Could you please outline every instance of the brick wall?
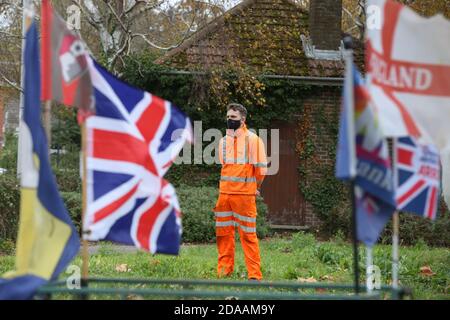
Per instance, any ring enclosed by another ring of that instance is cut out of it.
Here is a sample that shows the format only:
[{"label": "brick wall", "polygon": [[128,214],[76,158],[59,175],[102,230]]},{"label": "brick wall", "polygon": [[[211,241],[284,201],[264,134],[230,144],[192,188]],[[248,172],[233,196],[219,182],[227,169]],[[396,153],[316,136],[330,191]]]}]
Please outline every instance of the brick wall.
[{"label": "brick wall", "polygon": [[310,0],[310,11],[309,20],[310,34],[313,44],[317,49],[332,50],[336,50],[340,47],[341,33],[342,9],[342,0]]},{"label": "brick wall", "polygon": [[[337,140],[336,130],[332,130],[332,126],[338,126],[341,97],[341,88],[337,87],[322,87],[318,86],[313,88],[309,96],[305,98],[303,106],[303,113],[300,117],[299,127],[302,127],[302,121],[307,121],[310,123],[308,132],[299,133],[304,137],[299,136],[299,139],[305,138],[304,134],[313,141],[315,150],[312,159],[303,160],[302,165],[306,168],[308,180],[306,183],[310,184],[322,178],[323,174],[321,169],[325,166],[328,168],[334,168],[335,158],[330,152],[330,148],[336,146]],[[315,228],[320,225],[320,218],[314,213],[314,209],[311,203],[305,202],[305,225]],[[325,123],[324,119],[332,123]]]}]

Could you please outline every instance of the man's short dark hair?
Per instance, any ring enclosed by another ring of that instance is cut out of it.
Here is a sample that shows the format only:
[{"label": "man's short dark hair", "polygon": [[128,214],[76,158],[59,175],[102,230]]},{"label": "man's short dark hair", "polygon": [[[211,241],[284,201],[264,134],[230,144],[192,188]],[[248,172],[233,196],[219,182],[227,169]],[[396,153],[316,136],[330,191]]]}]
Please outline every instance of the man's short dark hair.
[{"label": "man's short dark hair", "polygon": [[247,116],[247,109],[242,105],[238,103],[231,103],[227,105],[227,111],[231,110],[240,112],[241,116],[246,118]]}]

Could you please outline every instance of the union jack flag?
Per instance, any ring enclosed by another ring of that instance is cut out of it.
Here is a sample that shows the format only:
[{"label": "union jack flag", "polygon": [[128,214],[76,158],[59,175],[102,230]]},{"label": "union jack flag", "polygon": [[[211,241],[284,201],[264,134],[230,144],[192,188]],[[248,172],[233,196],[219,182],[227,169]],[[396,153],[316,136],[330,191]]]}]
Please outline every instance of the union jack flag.
[{"label": "union jack flag", "polygon": [[394,139],[394,147],[396,160],[395,165],[396,200],[398,209],[404,211],[414,213],[435,220],[438,206],[440,183],[440,159],[438,149],[432,145],[420,145],[413,138],[407,137]]},{"label": "union jack flag", "polygon": [[94,89],[96,104],[96,114],[86,119],[87,139],[87,211],[84,227],[88,241],[106,240],[133,245],[152,253],[178,254],[181,235],[180,209],[174,188],[163,177],[186,142],[192,142],[192,128],[189,118],[169,102],[151,94],[132,87],[113,76],[90,58],[89,63],[90,73]]}]

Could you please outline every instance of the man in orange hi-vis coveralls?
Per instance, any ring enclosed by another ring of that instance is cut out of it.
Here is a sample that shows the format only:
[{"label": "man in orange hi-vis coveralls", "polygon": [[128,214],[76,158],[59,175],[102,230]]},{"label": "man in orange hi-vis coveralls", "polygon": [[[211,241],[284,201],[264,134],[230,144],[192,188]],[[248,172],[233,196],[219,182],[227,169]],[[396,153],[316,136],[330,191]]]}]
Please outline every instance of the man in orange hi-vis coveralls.
[{"label": "man in orange hi-vis coveralls", "polygon": [[227,107],[227,134],[219,141],[219,158],[222,165],[218,200],[214,209],[216,221],[216,233],[218,252],[218,277],[227,276],[233,272],[235,251],[235,228],[238,229],[243,250],[249,279],[254,280],[262,280],[262,275],[260,265],[260,257],[259,246],[256,231],[256,196],[260,194],[259,190],[267,170],[267,162],[264,144],[258,136],[247,129],[245,122],[248,111],[240,104],[232,103]]}]

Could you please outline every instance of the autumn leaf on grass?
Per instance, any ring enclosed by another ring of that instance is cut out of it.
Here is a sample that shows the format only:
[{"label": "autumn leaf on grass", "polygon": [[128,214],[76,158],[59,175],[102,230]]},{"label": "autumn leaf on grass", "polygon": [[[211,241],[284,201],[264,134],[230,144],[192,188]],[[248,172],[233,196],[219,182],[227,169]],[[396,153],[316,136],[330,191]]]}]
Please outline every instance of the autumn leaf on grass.
[{"label": "autumn leaf on grass", "polygon": [[118,272],[130,272],[131,270],[131,269],[127,267],[129,266],[126,264],[119,264],[118,266],[117,264],[115,270]]},{"label": "autumn leaf on grass", "polygon": [[318,281],[313,277],[305,278],[303,278],[299,277],[298,279],[297,277],[297,281],[307,283],[314,283]]},{"label": "autumn leaf on grass", "polygon": [[432,276],[436,274],[432,271],[430,266],[424,266],[420,268],[420,274],[424,276]]},{"label": "autumn leaf on grass", "polygon": [[334,277],[329,275],[324,275],[320,277],[320,280],[323,281],[334,281]]}]

